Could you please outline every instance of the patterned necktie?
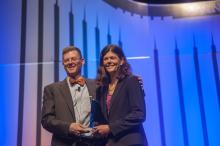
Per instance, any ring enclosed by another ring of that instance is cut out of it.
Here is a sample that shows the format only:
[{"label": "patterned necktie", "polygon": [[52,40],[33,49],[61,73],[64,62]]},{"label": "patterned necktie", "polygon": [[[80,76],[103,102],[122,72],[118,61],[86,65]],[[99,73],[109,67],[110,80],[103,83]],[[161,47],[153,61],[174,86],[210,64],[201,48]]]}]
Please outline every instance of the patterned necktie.
[{"label": "patterned necktie", "polygon": [[80,77],[77,79],[76,80],[70,77],[69,80],[69,81],[71,85],[78,84],[81,86],[84,86],[85,82],[85,79],[82,77]]}]

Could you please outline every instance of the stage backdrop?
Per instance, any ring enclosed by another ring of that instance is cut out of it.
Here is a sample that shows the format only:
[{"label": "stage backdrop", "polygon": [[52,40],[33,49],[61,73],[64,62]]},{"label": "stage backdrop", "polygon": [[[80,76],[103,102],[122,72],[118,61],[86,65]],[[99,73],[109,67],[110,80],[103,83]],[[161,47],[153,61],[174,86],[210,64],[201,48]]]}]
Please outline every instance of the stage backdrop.
[{"label": "stage backdrop", "polygon": [[42,92],[45,85],[64,79],[66,75],[61,62],[61,53],[63,48],[69,45],[74,45],[80,48],[86,61],[83,71],[84,77],[95,78],[100,50],[106,45],[112,43],[120,45],[123,49],[135,74],[140,75],[144,81],[145,99],[147,110],[147,116],[144,126],[150,146],[220,146],[220,52],[220,0],[206,2],[160,5],[149,5],[135,2],[130,0],[8,0],[0,2],[0,101],[0,146],[50,146],[51,135],[41,127],[40,120],[42,101]]}]

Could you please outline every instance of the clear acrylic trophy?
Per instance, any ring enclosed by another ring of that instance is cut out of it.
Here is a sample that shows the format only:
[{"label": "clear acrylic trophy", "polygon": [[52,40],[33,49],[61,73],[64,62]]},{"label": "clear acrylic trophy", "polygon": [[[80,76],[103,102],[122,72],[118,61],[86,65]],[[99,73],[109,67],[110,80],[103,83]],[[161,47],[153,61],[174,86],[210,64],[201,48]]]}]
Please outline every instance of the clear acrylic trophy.
[{"label": "clear acrylic trophy", "polygon": [[94,124],[94,116],[96,109],[96,105],[97,107],[96,103],[97,104],[95,99],[92,98],[92,96],[90,96],[91,102],[91,109],[90,118],[90,122],[89,127],[85,129],[87,131],[81,135],[81,136],[89,138],[92,138],[93,137],[93,133],[92,130],[95,125]]}]

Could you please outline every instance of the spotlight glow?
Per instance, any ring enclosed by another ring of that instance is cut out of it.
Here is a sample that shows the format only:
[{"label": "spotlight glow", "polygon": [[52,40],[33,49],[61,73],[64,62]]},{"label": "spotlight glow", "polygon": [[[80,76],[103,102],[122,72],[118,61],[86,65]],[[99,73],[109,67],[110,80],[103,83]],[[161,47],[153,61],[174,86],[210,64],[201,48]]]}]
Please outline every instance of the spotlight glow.
[{"label": "spotlight glow", "polygon": [[128,60],[139,60],[146,59],[150,59],[150,56],[138,56],[136,57],[127,57]]},{"label": "spotlight glow", "polygon": [[206,13],[213,13],[213,10],[215,10],[215,5],[213,3],[205,2],[199,2],[195,3],[189,3],[181,4],[180,7],[183,14],[186,13],[184,14],[193,15],[191,16],[196,15],[202,15]]}]

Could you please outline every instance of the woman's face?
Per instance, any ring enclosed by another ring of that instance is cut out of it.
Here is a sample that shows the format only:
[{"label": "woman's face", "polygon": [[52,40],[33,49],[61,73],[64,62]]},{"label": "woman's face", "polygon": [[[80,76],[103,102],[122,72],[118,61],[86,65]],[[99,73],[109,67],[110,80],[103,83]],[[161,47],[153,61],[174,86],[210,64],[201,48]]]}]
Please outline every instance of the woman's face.
[{"label": "woman's face", "polygon": [[119,67],[119,66],[123,64],[123,60],[121,60],[118,56],[118,55],[111,51],[110,51],[106,53],[103,58],[103,65],[105,69],[110,75],[116,73],[118,71]]}]

